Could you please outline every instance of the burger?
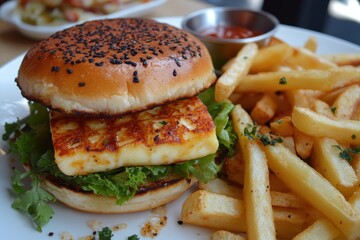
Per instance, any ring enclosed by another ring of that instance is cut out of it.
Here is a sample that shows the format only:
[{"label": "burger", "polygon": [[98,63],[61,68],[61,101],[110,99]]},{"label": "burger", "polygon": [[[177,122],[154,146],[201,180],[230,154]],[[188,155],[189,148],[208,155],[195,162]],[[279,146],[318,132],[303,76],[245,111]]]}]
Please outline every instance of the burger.
[{"label": "burger", "polygon": [[[231,109],[228,105],[214,102],[211,89],[216,79],[210,56],[203,44],[189,33],[166,24],[144,19],[110,19],[87,22],[56,33],[32,47],[25,56],[20,67],[16,82],[23,96],[29,100],[30,116],[26,119],[5,126],[6,131],[3,138],[11,140],[11,152],[19,155],[19,159],[26,172],[15,170],[13,178],[14,191],[19,195],[12,207],[29,212],[39,229],[50,219],[53,213],[46,201],[56,199],[75,209],[98,213],[120,213],[140,211],[163,205],[177,198],[199,180],[205,182],[215,177],[220,168],[218,158],[233,139],[227,116]],[[33,186],[26,190],[22,182],[27,177],[31,177]]]}]

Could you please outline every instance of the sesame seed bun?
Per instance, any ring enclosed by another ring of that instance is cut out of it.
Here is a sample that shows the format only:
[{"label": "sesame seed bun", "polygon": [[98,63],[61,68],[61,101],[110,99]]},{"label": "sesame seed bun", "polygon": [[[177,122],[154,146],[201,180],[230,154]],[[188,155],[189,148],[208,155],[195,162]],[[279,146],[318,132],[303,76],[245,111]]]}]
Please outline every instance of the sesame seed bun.
[{"label": "sesame seed bun", "polygon": [[37,101],[53,109],[69,113],[77,113],[115,115],[144,110],[161,104],[196,95],[213,84],[216,78],[210,56],[205,46],[189,33],[166,24],[146,19],[111,19],[87,22],[56,33],[47,39],[38,43],[28,51],[20,67],[17,83],[24,97]]}]

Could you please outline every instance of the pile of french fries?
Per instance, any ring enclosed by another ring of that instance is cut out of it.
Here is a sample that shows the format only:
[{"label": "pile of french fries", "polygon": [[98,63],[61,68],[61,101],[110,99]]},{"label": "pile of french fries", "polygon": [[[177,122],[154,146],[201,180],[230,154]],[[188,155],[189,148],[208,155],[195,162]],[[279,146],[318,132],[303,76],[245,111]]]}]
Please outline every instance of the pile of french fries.
[{"label": "pile of french fries", "polygon": [[238,136],[238,147],[236,155],[226,159],[223,168],[225,177],[219,178],[205,184],[199,182],[199,189],[190,195],[183,204],[182,219],[184,223],[193,224],[215,229],[211,239],[259,239],[360,239],[360,83],[360,54],[316,55],[317,43],[316,38],[310,37],[303,47],[294,47],[276,38],[272,39],[269,45],[259,49],[256,44],[250,43],[244,46],[234,59],[230,60],[223,68],[223,74],[215,84],[215,100],[220,101],[230,101],[236,104],[231,114],[234,130]]}]

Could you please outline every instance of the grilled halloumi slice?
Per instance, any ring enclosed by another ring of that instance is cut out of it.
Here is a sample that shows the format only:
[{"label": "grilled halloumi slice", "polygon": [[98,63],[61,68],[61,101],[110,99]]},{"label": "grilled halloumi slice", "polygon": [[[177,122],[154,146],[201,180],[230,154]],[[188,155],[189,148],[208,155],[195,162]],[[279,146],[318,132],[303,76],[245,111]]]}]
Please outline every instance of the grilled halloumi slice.
[{"label": "grilled halloumi slice", "polygon": [[60,170],[67,175],[85,175],[90,173],[106,171],[118,168],[122,166],[137,166],[170,164],[203,157],[216,152],[218,147],[214,123],[206,107],[197,96],[189,99],[178,101],[138,113],[112,118],[84,117],[60,114],[52,111],[50,121],[52,137],[55,153],[55,160]]}]

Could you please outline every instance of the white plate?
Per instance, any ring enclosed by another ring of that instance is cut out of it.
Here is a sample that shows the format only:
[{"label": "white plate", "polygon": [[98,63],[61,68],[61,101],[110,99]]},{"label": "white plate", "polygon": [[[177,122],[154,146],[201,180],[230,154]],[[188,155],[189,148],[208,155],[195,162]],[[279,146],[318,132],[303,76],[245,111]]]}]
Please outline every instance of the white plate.
[{"label": "white plate", "polygon": [[[59,203],[52,204],[55,211],[55,215],[48,225],[45,226],[42,233],[37,232],[32,225],[28,217],[11,208],[13,199],[10,181],[11,170],[10,157],[1,153],[1,149],[8,149],[8,144],[0,140],[0,196],[1,216],[0,233],[1,239],[25,239],[29,240],[52,239],[59,239],[59,234],[65,231],[69,232],[77,239],[84,236],[91,235],[92,231],[87,225],[88,220],[98,220],[102,222],[104,226],[113,226],[121,223],[125,223],[129,226],[125,229],[114,233],[117,239],[127,239],[128,236],[135,234],[140,235],[140,230],[142,225],[148,218],[154,214],[149,211],[131,214],[105,215],[98,215],[80,212],[71,209]],[[2,135],[4,131],[3,126],[5,122],[11,122],[24,117],[28,114],[27,102],[21,95],[14,81],[23,56],[23,54],[7,64],[0,69],[0,134]],[[315,36],[319,44],[319,53],[347,53],[360,52],[360,48],[355,45],[339,39],[322,34],[298,28],[286,26],[281,26],[276,36],[294,45],[299,46],[303,45],[306,40],[309,36]],[[184,225],[180,226],[177,222],[180,218],[181,207],[182,203],[186,197],[191,191],[189,191],[176,201],[166,205],[168,221],[165,227],[156,239],[208,239],[209,235],[212,231],[208,229]],[[164,22],[180,27],[181,18],[177,18],[162,18],[157,20]],[[48,232],[54,232],[53,238],[48,236]]]},{"label": "white plate", "polygon": [[[16,1],[9,1],[0,6],[0,18],[12,24],[24,35],[31,38],[38,40],[43,39],[58,31],[80,23],[80,22],[66,24],[58,26],[36,26],[24,23],[21,19],[19,15],[14,10],[16,6]],[[106,15],[89,18],[89,20],[125,17],[140,17],[146,13],[149,12],[156,7],[166,2],[166,0],[149,0],[148,2],[142,3],[138,3],[132,4],[114,13]]]}]

